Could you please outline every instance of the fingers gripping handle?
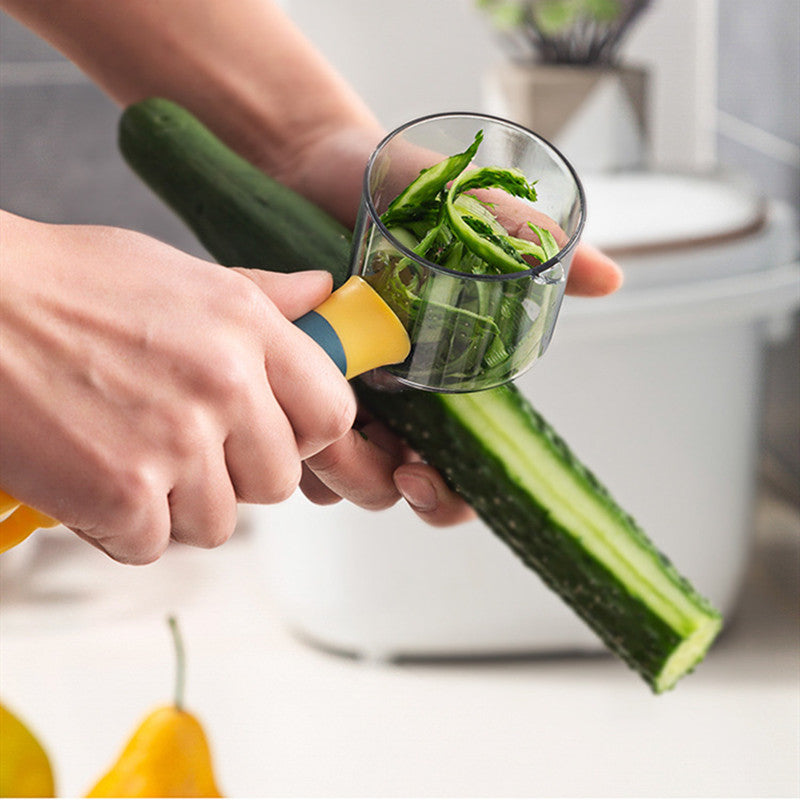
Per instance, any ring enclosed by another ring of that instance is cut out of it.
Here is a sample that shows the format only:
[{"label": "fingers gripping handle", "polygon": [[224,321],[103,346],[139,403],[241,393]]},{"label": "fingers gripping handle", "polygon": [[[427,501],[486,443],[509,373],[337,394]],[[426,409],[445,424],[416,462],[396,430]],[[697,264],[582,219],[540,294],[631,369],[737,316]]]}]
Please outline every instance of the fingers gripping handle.
[{"label": "fingers gripping handle", "polygon": [[[315,310],[296,320],[295,324],[314,339],[330,356],[348,379],[372,369],[404,360],[410,351],[410,341],[403,326],[385,302],[363,279],[353,276]],[[21,503],[0,489],[0,554],[22,542],[36,529],[57,526],[58,521]]]},{"label": "fingers gripping handle", "polygon": [[295,320],[295,324],[316,341],[328,354],[348,379],[378,367],[403,361],[410,353],[410,341],[406,330],[387,304],[368,283],[358,276],[353,276],[316,309]]}]

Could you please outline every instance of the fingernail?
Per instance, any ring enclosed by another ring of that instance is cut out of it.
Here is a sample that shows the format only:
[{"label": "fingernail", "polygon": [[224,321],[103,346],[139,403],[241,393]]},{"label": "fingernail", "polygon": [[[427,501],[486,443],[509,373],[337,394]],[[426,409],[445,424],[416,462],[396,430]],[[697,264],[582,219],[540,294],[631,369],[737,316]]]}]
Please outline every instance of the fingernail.
[{"label": "fingernail", "polygon": [[438,505],[438,498],[433,484],[427,479],[414,475],[401,475],[395,476],[395,482],[398,489],[410,506],[417,511],[428,512],[435,510]]}]

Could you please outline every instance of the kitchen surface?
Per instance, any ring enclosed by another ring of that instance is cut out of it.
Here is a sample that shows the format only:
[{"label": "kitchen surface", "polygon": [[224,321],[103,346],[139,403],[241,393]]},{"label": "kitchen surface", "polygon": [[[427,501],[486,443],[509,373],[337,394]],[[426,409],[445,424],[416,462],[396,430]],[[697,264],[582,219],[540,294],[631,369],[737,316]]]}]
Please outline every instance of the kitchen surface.
[{"label": "kitchen surface", "polygon": [[[635,674],[598,650],[596,654],[384,663],[327,652],[297,638],[284,624],[265,585],[260,513],[246,508],[237,535],[214,553],[175,547],[158,563],[144,568],[119,567],[59,529],[35,535],[2,561],[0,681],[5,702],[34,726],[54,762],[60,796],[80,796],[108,766],[148,711],[171,700],[174,659],[165,617],[178,614],[188,655],[186,704],[202,721],[211,743],[219,785],[227,796],[334,797],[338,796],[795,797],[799,787],[800,665],[798,604],[800,545],[798,513],[786,503],[765,495],[758,504],[757,538],[737,610],[704,664],[669,693],[656,698]],[[458,537],[458,531],[429,531],[432,537]]]},{"label": "kitchen surface", "polygon": [[[626,111],[624,136],[598,123],[627,98],[616,84],[603,87],[578,124],[560,133],[569,158],[577,157],[589,198],[588,236],[627,261],[624,291],[604,302],[567,297],[549,356],[519,382],[541,411],[682,571],[725,612],[725,629],[698,670],[661,697],[605,650],[582,622],[478,522],[443,530],[426,527],[401,505],[378,518],[349,506],[312,507],[300,496],[271,509],[242,506],[235,536],[214,552],[173,545],[159,562],[145,567],[119,566],[60,527],[40,532],[0,558],[0,699],[35,731],[53,761],[58,796],[81,796],[107,770],[146,713],[172,701],[175,659],[166,617],[177,615],[187,653],[186,707],[200,719],[211,745],[217,782],[224,796],[242,797],[800,797],[800,341],[797,225],[800,148],[797,3],[793,0],[655,0],[626,42],[624,57],[647,72],[647,125],[641,126],[642,105]],[[45,221],[132,227],[196,255],[206,255],[192,234],[124,165],[115,140],[119,111],[75,66],[0,12],[0,206]],[[499,55],[485,19],[470,0],[388,2],[285,0],[280,3],[390,127],[427,112],[471,108],[509,115],[471,52]],[[439,32],[457,28],[457,70]],[[607,160],[625,156],[637,163],[608,168]],[[403,59],[413,39],[420,57]]]}]

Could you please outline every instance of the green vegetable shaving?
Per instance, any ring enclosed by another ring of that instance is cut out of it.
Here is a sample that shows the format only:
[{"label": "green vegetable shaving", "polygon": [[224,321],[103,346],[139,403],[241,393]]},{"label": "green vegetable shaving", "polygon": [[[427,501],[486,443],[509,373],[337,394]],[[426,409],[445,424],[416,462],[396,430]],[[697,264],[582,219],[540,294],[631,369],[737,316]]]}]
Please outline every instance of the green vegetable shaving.
[{"label": "green vegetable shaving", "polygon": [[[529,222],[528,226],[538,241],[512,237],[494,214],[496,204],[481,198],[488,196],[498,200],[504,195],[521,199],[520,209],[537,201],[536,185],[517,169],[492,166],[470,167],[484,138],[481,130],[467,149],[425,169],[391,202],[380,218],[391,237],[371,251],[369,280],[405,325],[413,343],[412,353],[401,369],[405,378],[412,367],[418,372],[420,385],[435,381],[439,386],[474,379],[471,390],[501,382],[514,373],[516,365],[530,360],[531,348],[538,345],[536,322],[541,325],[549,305],[558,301],[555,286],[564,278],[563,268],[554,260],[560,249],[551,231]],[[424,262],[430,262],[454,274],[432,269]],[[491,195],[479,195],[480,190],[493,190]]]}]

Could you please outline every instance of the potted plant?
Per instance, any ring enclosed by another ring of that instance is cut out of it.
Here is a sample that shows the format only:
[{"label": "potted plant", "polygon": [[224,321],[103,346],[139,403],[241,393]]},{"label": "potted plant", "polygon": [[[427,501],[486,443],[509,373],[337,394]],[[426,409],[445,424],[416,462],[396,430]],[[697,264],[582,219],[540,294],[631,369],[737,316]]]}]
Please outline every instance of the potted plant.
[{"label": "potted plant", "polygon": [[523,124],[559,146],[579,170],[594,171],[635,168],[644,165],[647,148],[647,73],[643,68],[620,63],[619,52],[621,44],[634,23],[649,5],[649,0],[475,0],[497,31],[507,57],[489,71],[486,77],[485,94],[488,110]]}]

